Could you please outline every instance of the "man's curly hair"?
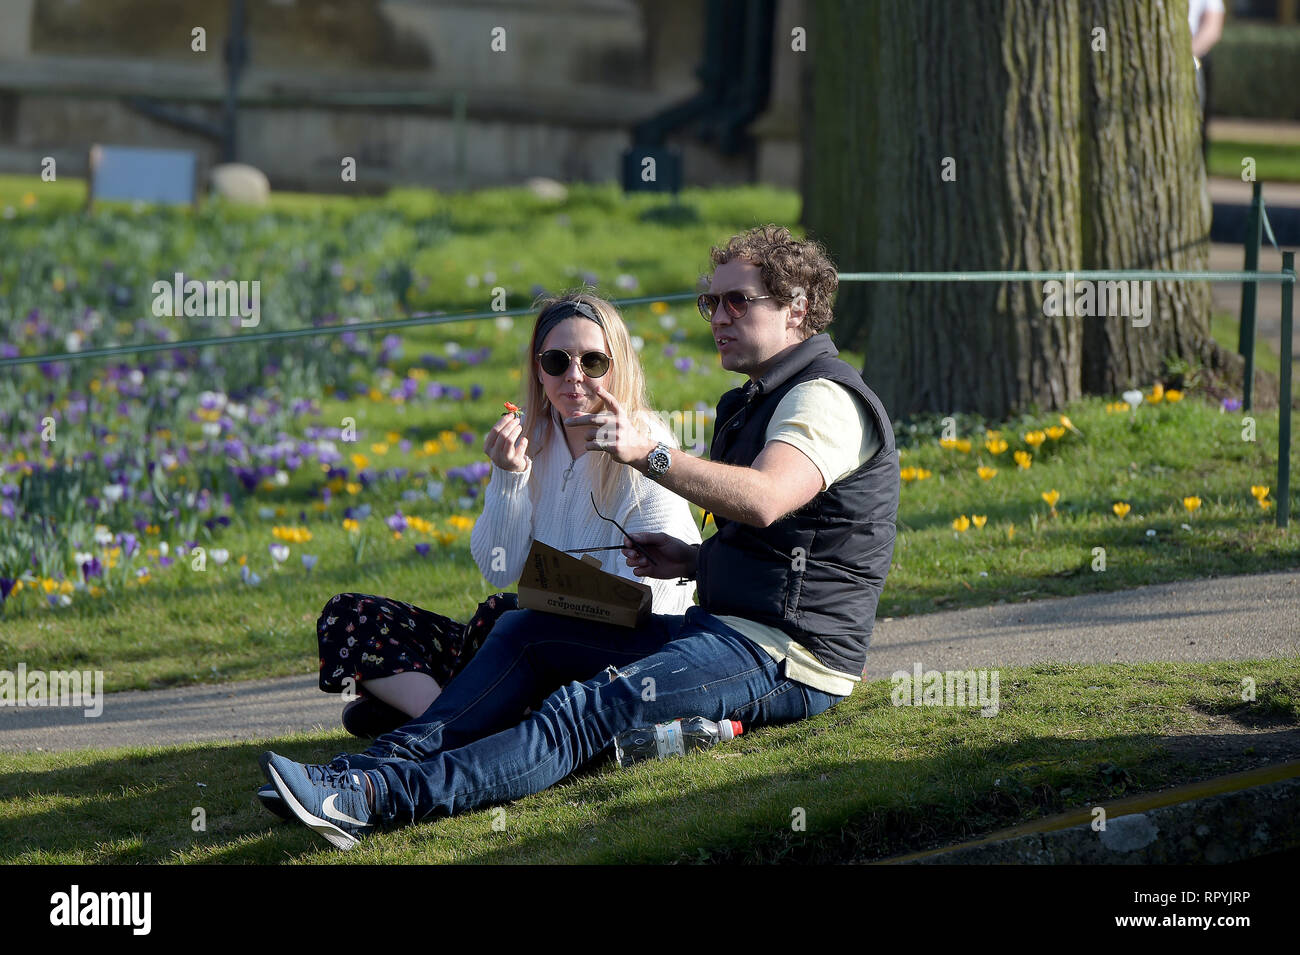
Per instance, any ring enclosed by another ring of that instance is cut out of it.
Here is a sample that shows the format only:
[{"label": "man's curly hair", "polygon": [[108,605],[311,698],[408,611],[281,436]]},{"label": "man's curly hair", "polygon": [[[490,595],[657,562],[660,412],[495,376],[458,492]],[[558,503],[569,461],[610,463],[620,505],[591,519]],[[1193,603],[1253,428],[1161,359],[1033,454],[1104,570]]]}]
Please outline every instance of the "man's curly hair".
[{"label": "man's curly hair", "polygon": [[838,285],[837,269],[823,246],[814,239],[796,240],[788,228],[770,224],[754,228],[732,237],[725,247],[714,247],[711,252],[712,264],[719,266],[736,259],[741,259],[759,267],[763,283],[778,305],[787,306],[793,301],[797,290],[802,289],[807,297],[807,310],[801,330],[805,339],[825,330],[833,319],[831,302]]}]

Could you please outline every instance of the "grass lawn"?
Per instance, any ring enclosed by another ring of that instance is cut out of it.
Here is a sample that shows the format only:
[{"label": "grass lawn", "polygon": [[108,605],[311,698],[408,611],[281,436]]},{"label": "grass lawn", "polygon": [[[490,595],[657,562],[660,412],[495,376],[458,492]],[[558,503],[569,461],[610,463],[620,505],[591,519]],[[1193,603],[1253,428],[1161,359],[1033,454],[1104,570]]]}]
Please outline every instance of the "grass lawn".
[{"label": "grass lawn", "polygon": [[[0,655],[34,669],[103,669],[108,691],[312,672],[315,616],[331,594],[348,590],[386,593],[463,619],[489,591],[468,554],[468,525],[480,507],[447,472],[483,457],[480,442],[507,398],[516,399],[528,319],[421,327],[403,331],[399,347],[377,365],[354,360],[347,377],[265,382],[266,393],[283,402],[305,396],[315,410],[291,422],[299,430],[355,419],[359,441],[345,451],[362,454],[371,473],[399,466],[410,470],[404,479],[353,485],[325,500],[326,474],[303,467],[285,484],[235,498],[229,526],[194,534],[205,547],[228,550],[230,563],[197,574],[183,556],[165,572],[157,563],[167,541],[174,556],[182,536],[163,526],[141,534],[140,572],[100,597],[77,593],[70,606],[51,608],[36,585],[0,604]],[[958,437],[970,440],[969,451],[941,448],[938,416],[895,422],[904,467],[918,476],[903,486],[894,563],[879,609],[882,616],[1118,589],[1165,581],[1295,567],[1300,561],[1297,534],[1279,532],[1250,489],[1275,486],[1278,414],[1259,411],[1255,441],[1243,440],[1241,414],[1225,413],[1192,383],[1180,403],[1146,401],[1134,412],[1114,410],[1117,396],[1082,400],[1066,410],[1078,433],[1059,427],[1059,415],[1031,412],[1007,423],[957,416]],[[708,246],[756,222],[798,220],[796,195],[763,188],[687,191],[677,207],[649,197],[624,198],[613,187],[576,187],[563,205],[546,205],[517,189],[448,196],[408,189],[377,199],[277,196],[269,219],[243,210],[213,211],[213,229],[227,234],[234,250],[203,253],[217,262],[257,240],[256,264],[290,256],[274,236],[365,228],[363,247],[338,253],[359,296],[384,254],[403,255],[423,280],[413,306],[482,309],[488,283],[503,282],[514,304],[530,299],[530,282],[554,287],[592,279],[611,297],[687,291],[707,268]],[[653,406],[664,412],[708,408],[740,378],[719,368],[707,326],[689,306],[627,308],[630,330],[641,338]],[[38,246],[80,214],[77,185],[0,177],[0,205],[39,195],[21,215],[46,217],[26,240]],[[403,401],[389,398],[389,385],[417,373],[466,392],[461,400]],[[146,276],[158,251],[127,209],[103,221],[141,244],[118,249],[121,261],[136,256]],[[411,531],[395,540],[383,520],[397,510],[433,521],[442,536],[425,557],[412,545],[434,539]],[[282,566],[267,556],[273,530],[288,524],[309,532]],[[200,240],[186,212],[164,221],[179,248]],[[107,379],[104,362],[75,363],[77,389]],[[260,348],[236,344],[218,353],[231,368],[259,359]],[[139,440],[132,419],[123,418],[102,441],[128,447]],[[345,506],[372,508],[355,533],[342,525]],[[1215,332],[1235,348],[1235,325],[1218,318]],[[1300,514],[1300,473],[1293,469],[1291,511]],[[198,425],[181,417],[173,428],[197,440]],[[422,493],[430,479],[448,485],[436,501]],[[74,451],[98,443],[68,428]],[[257,587],[241,581],[241,562],[261,578]],[[57,268],[59,249],[42,245],[38,253]],[[437,222],[436,235],[413,232],[412,223]],[[1276,357],[1261,348],[1260,367],[1276,369]],[[50,293],[49,314],[59,315],[64,300]],[[456,357],[475,351],[487,356],[474,365]],[[326,339],[308,348],[338,349],[337,339]],[[1095,569],[1097,547],[1105,548],[1105,570]]]},{"label": "grass lawn", "polygon": [[1300,182],[1300,143],[1281,143],[1210,140],[1207,164],[1207,175],[1239,179],[1243,170],[1242,162],[1245,157],[1253,158],[1256,163],[1255,177],[1265,184],[1265,202],[1268,202],[1267,183],[1272,182]]},{"label": "grass lawn", "polygon": [[[23,410],[10,420],[0,461],[33,473],[44,450],[22,429],[89,396],[97,433],[74,417],[59,417],[65,462],[119,448],[128,460],[103,465],[41,532],[69,538],[39,553],[40,572],[0,605],[0,659],[36,669],[103,669],[108,691],[314,672],[314,619],[329,595],[350,589],[388,594],[462,618],[489,592],[467,552],[479,488],[453,475],[482,456],[481,441],[506,399],[517,400],[527,318],[405,329],[390,348],[367,339],[350,353],[338,337],[276,349],[233,344],[185,373],[184,388],[146,364],[138,386],[107,361],[77,362],[61,381],[28,367],[0,391]],[[1130,792],[1156,789],[1233,767],[1208,764],[1196,744],[1218,719],[1244,728],[1295,725],[1300,663],[1284,661],[1127,667],[1042,666],[1002,672],[1000,714],[891,706],[888,682],[864,686],[840,708],[799,725],[760,731],[689,761],[618,770],[607,762],[517,804],[380,836],[346,858],[365,862],[524,862],[864,860],[918,849]],[[114,297],[197,259],[210,274],[261,277],[268,285],[264,328],[295,327],[322,313],[377,319],[397,315],[394,262],[407,271],[412,309],[483,310],[496,284],[514,307],[528,303],[538,285],[551,289],[591,282],[611,298],[689,291],[708,266],[709,245],[756,223],[798,221],[797,196],[764,188],[685,191],[678,205],[605,187],[575,187],[559,205],[504,188],[461,196],[402,189],[378,199],[278,195],[267,212],[213,208],[199,214],[106,208],[88,223],[79,211],[84,185],[0,176],[0,206],[18,210],[0,237],[0,300],[20,318],[35,309],[48,324],[18,342],[34,353],[84,332],[93,346],[147,332]],[[1241,414],[1224,412],[1188,371],[1181,401],[1152,392],[1134,412],[1110,396],[1076,402],[1061,415],[1034,410],[1005,423],[956,416],[957,446],[941,446],[938,415],[895,421],[904,476],[894,563],[878,613],[888,616],[1298,566],[1300,541],[1273,526],[1278,413],[1257,411],[1255,440],[1243,440]],[[356,742],[337,733],[266,742],[0,757],[0,862],[333,861],[340,858],[304,829],[276,824],[254,802],[258,754],[269,745],[293,758],[322,760]],[[629,307],[656,410],[706,412],[739,378],[720,369],[707,327],[688,305]],[[346,480],[313,461],[241,492],[205,439],[198,389],[226,390],[267,420],[221,424],[252,446],[355,422],[358,441],[345,449]],[[132,482],[147,506],[141,465],[160,445],[218,461],[153,474],[178,496],[178,486],[232,489],[227,525],[153,523],[121,509],[78,510],[106,481]],[[140,552],[122,556],[98,595],[65,576],[96,523],[139,528]],[[0,578],[32,562],[0,518]],[[188,537],[231,558],[197,572],[179,547]],[[398,510],[431,523],[395,536],[385,519]],[[283,565],[267,554],[286,525],[297,535]],[[1255,677],[1259,700],[1240,702],[1241,677]],[[196,329],[180,322],[146,334],[192,336]],[[401,381],[418,381],[417,400],[392,397]],[[206,810],[207,831],[190,828],[193,808]],[[1300,513],[1300,474],[1292,478],[1292,513]],[[790,828],[795,809],[805,809],[806,831]],[[1215,328],[1235,348],[1235,323]],[[347,528],[344,508],[369,510]],[[432,383],[459,397],[425,397]],[[86,314],[101,311],[107,320],[90,330]]]},{"label": "grass lawn", "polygon": [[[866,861],[928,848],[1049,815],[1260,764],[1267,730],[1293,730],[1300,718],[1300,661],[1289,660],[1119,666],[1051,665],[1001,670],[998,714],[985,718],[974,709],[892,706],[888,680],[864,686],[840,706],[800,724],[759,730],[702,754],[620,770],[607,758],[551,789],[515,803],[377,835],[350,853],[338,853],[304,827],[280,823],[261,809],[252,793],[262,780],[256,757],[268,747],[298,760],[323,760],[357,742],[337,733],[254,743],[48,754],[0,755],[0,863],[609,863]],[[1240,739],[1232,757],[1212,757],[1206,742],[1227,730],[1263,735]],[[1242,703],[1242,678],[1255,679],[1256,700]],[[206,830],[192,829],[195,808],[204,809]]]}]

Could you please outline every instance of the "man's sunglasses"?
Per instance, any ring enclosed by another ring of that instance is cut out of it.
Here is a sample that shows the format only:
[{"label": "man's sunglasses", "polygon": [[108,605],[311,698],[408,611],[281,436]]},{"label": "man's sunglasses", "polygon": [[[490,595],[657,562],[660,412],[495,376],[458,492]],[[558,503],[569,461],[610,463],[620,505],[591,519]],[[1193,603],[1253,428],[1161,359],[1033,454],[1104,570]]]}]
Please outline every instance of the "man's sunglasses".
[{"label": "man's sunglasses", "polygon": [[612,361],[611,357],[599,351],[589,351],[579,356],[572,356],[562,349],[550,349],[536,356],[542,370],[549,375],[556,377],[564,375],[574,358],[578,357],[582,371],[589,378],[602,378],[608,371]]},{"label": "man's sunglasses", "polygon": [[731,290],[720,295],[709,293],[701,294],[697,300],[698,309],[705,320],[711,322],[720,302],[725,308],[728,315],[734,319],[742,318],[747,314],[749,302],[764,299],[775,298],[771,295],[749,296],[739,290]]}]

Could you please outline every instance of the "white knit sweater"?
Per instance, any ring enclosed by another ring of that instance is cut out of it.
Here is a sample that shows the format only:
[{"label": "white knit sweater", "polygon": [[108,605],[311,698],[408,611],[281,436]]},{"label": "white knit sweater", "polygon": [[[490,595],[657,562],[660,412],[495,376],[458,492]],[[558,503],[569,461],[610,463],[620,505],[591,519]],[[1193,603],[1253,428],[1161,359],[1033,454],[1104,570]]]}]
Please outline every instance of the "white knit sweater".
[{"label": "white knit sweater", "polygon": [[[485,491],[484,510],[472,529],[470,551],[487,581],[501,589],[517,582],[534,538],[562,551],[622,544],[624,535],[611,523],[600,519],[593,510],[591,497],[594,456],[603,452],[588,452],[574,459],[554,417],[551,435],[538,459],[529,458],[529,467],[521,472],[506,471],[494,465]],[[626,470],[635,482],[641,505],[636,508],[629,488],[610,511],[601,505],[602,513],[617,520],[630,532],[662,532],[693,544],[702,541],[686,501],[630,467]],[[654,613],[680,615],[694,603],[695,584],[678,585],[675,580],[636,577],[618,550],[593,552],[604,570],[652,587]],[[675,441],[659,419],[651,417],[646,422],[653,438],[675,447]]]}]

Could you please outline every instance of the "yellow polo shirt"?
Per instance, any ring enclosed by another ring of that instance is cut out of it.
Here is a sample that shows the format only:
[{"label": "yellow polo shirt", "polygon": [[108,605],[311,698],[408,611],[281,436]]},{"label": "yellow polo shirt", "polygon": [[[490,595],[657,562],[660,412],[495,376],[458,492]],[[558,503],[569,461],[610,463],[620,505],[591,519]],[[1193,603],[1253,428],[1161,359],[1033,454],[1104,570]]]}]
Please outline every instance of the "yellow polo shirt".
[{"label": "yellow polo shirt", "polygon": [[[766,442],[781,441],[802,451],[822,474],[823,490],[855,471],[880,449],[882,440],[868,410],[851,391],[830,379],[814,379],[795,386],[780,401],[769,422],[765,435]],[[784,660],[786,677],[833,695],[848,696],[856,683],[861,682],[861,673],[847,674],[827,667],[808,650],[778,627],[730,615],[718,615],[718,619],[760,646],[778,662]]]}]

